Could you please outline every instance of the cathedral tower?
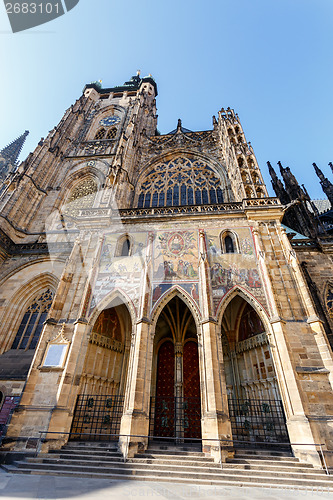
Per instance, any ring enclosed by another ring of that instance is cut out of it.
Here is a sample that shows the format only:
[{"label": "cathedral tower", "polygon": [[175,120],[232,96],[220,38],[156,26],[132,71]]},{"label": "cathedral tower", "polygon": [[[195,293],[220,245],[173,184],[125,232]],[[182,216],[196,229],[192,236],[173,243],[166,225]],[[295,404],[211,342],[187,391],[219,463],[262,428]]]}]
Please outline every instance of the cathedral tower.
[{"label": "cathedral tower", "polygon": [[[182,127],[181,120],[172,132],[161,135],[157,132],[156,83],[150,75],[142,79],[139,73],[123,85],[104,89],[99,81],[85,86],[81,97],[67,111],[60,122],[18,168],[1,196],[0,337],[0,396],[13,413],[3,443],[10,449],[24,449],[23,435],[34,439],[43,431],[43,450],[60,447],[69,439],[96,439],[105,434],[117,441],[125,458],[147,448],[149,439],[195,440],[218,461],[221,455],[245,442],[292,443],[294,454],[319,467],[320,460],[315,443],[320,442],[333,449],[329,426],[331,421],[333,360],[327,336],[316,310],[294,250],[281,223],[285,208],[277,197],[269,197],[251,144],[247,142],[239,118],[231,108],[220,110],[211,130],[193,132]],[[297,188],[295,183],[284,190],[291,201]]]}]

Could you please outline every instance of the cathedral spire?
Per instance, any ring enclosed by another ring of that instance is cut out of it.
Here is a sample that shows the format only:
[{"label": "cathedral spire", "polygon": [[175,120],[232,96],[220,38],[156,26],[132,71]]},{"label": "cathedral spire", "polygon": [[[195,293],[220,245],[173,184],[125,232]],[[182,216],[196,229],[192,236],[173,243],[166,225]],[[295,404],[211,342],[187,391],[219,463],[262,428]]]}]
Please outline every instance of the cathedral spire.
[{"label": "cathedral spire", "polygon": [[[272,179],[272,186],[276,194],[276,195],[280,200],[282,204],[287,204],[291,201],[281,181],[278,177],[274,169],[269,161],[267,161],[268,168]],[[282,165],[281,166],[283,169]]]},{"label": "cathedral spire", "polygon": [[29,132],[27,129],[23,134],[13,141],[8,145],[0,151],[0,157],[1,157],[6,160],[8,164],[14,165],[16,164],[19,156],[21,152],[27,136],[28,136]]},{"label": "cathedral spire", "polygon": [[279,164],[281,174],[283,178],[285,185],[285,189],[288,194],[289,195],[291,200],[302,199],[306,196],[305,195],[303,191],[299,185],[297,180],[296,178],[292,173],[289,167],[284,168],[281,163],[282,162],[278,161],[278,166]]},{"label": "cathedral spire", "polygon": [[323,173],[318,167],[315,162],[314,164],[313,162],[313,166],[318,177],[319,177],[321,185],[323,190],[330,202],[332,207],[333,207],[333,184],[325,177]]}]

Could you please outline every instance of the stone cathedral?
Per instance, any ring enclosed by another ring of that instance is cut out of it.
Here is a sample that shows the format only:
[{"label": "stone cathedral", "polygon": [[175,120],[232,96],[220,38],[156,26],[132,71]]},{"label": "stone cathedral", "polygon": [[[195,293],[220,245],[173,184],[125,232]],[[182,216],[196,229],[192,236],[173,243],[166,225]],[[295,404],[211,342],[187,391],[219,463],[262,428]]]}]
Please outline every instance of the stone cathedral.
[{"label": "stone cathedral", "polygon": [[251,144],[247,142],[238,115],[230,108],[219,111],[211,130],[194,132],[183,127],[179,119],[176,129],[165,135],[158,133],[156,108],[157,86],[152,76],[141,78],[139,73],[123,85],[104,89],[99,81],[85,86],[82,96],[66,112],[61,121],[19,166],[13,160],[7,172],[6,161],[14,150],[17,157],[27,132],[3,152],[1,162],[0,225],[0,430],[3,449],[20,450],[33,446],[41,435],[43,450],[59,448],[69,440],[116,440],[125,457],[146,449],[150,440],[161,439],[201,443],[203,450],[216,458],[221,448],[230,450],[242,443],[290,443],[295,455],[319,466],[318,442],[328,451],[333,450],[333,362],[331,349],[333,318],[332,242],[329,221],[321,221],[302,190],[287,195],[296,178],[281,166],[288,187],[284,188],[270,165],[277,198],[269,196]]}]

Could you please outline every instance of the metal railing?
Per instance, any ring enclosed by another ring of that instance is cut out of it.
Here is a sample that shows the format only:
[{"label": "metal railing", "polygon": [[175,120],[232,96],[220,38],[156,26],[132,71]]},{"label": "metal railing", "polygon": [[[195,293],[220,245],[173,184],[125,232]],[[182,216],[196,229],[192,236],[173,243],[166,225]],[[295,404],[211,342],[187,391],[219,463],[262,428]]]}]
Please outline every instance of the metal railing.
[{"label": "metal railing", "polygon": [[[203,448],[206,441],[211,447],[211,443],[216,443],[219,455],[219,463],[222,471],[223,469],[223,451],[232,451],[237,449],[237,444],[244,445],[244,441],[224,438],[191,438],[181,437],[182,445],[192,447],[196,441]],[[51,435],[70,436],[74,434],[82,436],[91,436],[91,434],[66,432],[60,431],[39,431],[39,435],[37,438],[29,437],[9,438],[13,441],[17,440],[22,441],[27,440],[27,446],[29,442],[31,448],[34,441],[35,447],[34,455],[37,456],[41,451],[42,443],[48,441],[46,435]],[[274,451],[278,448],[288,448],[293,454],[293,448],[305,446],[315,448],[319,455],[321,462],[322,469],[325,470],[326,474],[331,475],[325,457],[325,453],[333,454],[330,450],[324,450],[325,444],[311,443],[274,443]],[[109,437],[110,442],[115,443],[115,439],[110,438],[126,438],[125,443],[127,453],[123,453],[123,461],[126,463],[129,444],[130,444],[130,438],[138,438],[152,441],[157,437],[153,435],[114,434],[98,434],[98,437]],[[158,436],[159,445],[161,440],[167,442],[174,441],[177,446],[181,443],[179,437],[164,437]],[[271,443],[259,443],[263,447],[271,448]],[[248,441],[249,444],[256,444]],[[185,444],[187,440],[188,445]]]}]

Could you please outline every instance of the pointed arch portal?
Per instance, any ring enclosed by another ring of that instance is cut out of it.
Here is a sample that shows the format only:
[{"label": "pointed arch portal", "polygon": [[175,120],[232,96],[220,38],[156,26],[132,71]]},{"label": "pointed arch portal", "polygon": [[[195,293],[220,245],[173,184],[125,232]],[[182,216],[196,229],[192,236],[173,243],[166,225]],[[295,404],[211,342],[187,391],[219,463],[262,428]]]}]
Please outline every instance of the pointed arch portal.
[{"label": "pointed arch portal", "polygon": [[165,306],[161,312],[156,325],[154,344],[154,360],[152,378],[152,391],[150,421],[150,434],[156,438],[161,437],[175,437],[191,439],[201,439],[201,410],[199,364],[196,325],[191,312],[185,303],[176,294]]},{"label": "pointed arch portal", "polygon": [[268,338],[263,321],[253,307],[241,295],[236,295],[227,306],[222,317],[221,334],[229,406],[229,410],[234,440],[241,441],[273,443],[289,442],[284,412]]},{"label": "pointed arch portal", "polygon": [[73,419],[71,439],[105,440],[116,439],[120,429],[120,423],[123,411],[131,331],[132,325],[130,314],[125,304],[119,304],[119,299],[115,298],[109,306],[100,313],[93,325],[80,379],[80,388]]}]

